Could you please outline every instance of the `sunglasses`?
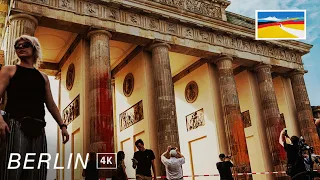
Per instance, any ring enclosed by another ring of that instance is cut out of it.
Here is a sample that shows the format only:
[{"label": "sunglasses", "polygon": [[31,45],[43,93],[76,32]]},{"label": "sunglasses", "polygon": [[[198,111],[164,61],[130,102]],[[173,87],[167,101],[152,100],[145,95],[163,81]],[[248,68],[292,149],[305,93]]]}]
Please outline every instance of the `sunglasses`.
[{"label": "sunglasses", "polygon": [[17,44],[13,47],[16,49],[22,49],[32,47],[34,46],[29,42],[25,42],[21,44]]}]

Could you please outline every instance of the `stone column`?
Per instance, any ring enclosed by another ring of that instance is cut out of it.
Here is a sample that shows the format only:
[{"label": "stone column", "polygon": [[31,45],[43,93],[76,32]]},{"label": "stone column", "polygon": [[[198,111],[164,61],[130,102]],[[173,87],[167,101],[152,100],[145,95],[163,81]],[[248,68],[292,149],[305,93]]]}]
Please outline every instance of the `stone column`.
[{"label": "stone column", "polygon": [[35,31],[38,24],[38,20],[34,17],[30,15],[26,14],[16,14],[9,17],[9,29],[7,45],[6,60],[6,65],[12,65],[17,63],[17,59],[14,48],[14,42],[19,36],[24,35],[29,35],[34,36]]},{"label": "stone column", "polygon": [[259,89],[260,91],[261,105],[263,112],[265,122],[265,126],[270,154],[271,154],[273,166],[275,171],[281,171],[285,170],[283,165],[281,161],[281,148],[283,148],[279,143],[279,138],[281,130],[284,128],[282,122],[281,124],[281,119],[277,101],[273,83],[271,73],[271,65],[259,64],[254,69],[256,73],[258,82]]},{"label": "stone column", "polygon": [[244,129],[244,125],[242,120],[239,101],[237,92],[235,79],[233,73],[232,63],[233,59],[229,56],[223,55],[214,60],[215,64],[217,65],[219,77],[220,91],[223,110],[224,116],[225,127],[228,144],[229,152],[224,153],[230,153],[235,164],[234,172],[240,173],[243,172],[250,172],[251,170],[246,141]]},{"label": "stone column", "polygon": [[114,152],[114,134],[113,111],[112,96],[111,79],[110,56],[109,42],[112,35],[108,32],[103,30],[97,30],[89,32],[88,36],[90,39],[90,58],[87,69],[89,76],[88,89],[89,96],[88,101],[89,107],[88,112],[88,116],[90,123],[90,130],[89,151],[102,152],[106,153],[110,153]]},{"label": "stone column", "polygon": [[[158,145],[159,155],[166,151],[168,145],[174,146],[180,148],[179,143],[179,138],[177,122],[176,110],[175,101],[174,88],[171,71],[169,55],[169,51],[170,45],[163,43],[157,43],[150,46],[150,48],[152,51],[152,63],[154,79],[155,101],[156,106],[157,122]],[[161,172],[157,172],[157,175],[164,175],[165,171],[164,167],[161,162]]]},{"label": "stone column", "polygon": [[8,1],[4,0],[0,0],[0,44],[2,44],[2,33],[5,28],[5,22],[8,12]]},{"label": "stone column", "polygon": [[311,107],[307,91],[304,79],[304,75],[305,71],[303,70],[295,70],[289,74],[291,81],[294,96],[298,117],[298,122],[300,127],[301,133],[301,134],[309,145],[313,146],[316,154],[320,153],[320,146],[319,139],[316,128],[314,123],[312,110]]}]

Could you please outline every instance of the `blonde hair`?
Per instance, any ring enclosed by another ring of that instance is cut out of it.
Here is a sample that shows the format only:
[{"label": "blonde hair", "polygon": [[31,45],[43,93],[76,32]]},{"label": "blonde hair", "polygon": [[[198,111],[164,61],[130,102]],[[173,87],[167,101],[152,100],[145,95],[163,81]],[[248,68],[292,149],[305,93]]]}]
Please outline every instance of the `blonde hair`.
[{"label": "blonde hair", "polygon": [[[35,37],[27,35],[22,35],[16,39],[14,45],[15,45],[21,40],[27,41],[31,43],[33,46],[33,55],[34,59],[33,64],[35,66],[39,66],[39,64],[42,58],[42,55],[41,46],[38,39]],[[19,57],[18,60],[20,60]]]}]

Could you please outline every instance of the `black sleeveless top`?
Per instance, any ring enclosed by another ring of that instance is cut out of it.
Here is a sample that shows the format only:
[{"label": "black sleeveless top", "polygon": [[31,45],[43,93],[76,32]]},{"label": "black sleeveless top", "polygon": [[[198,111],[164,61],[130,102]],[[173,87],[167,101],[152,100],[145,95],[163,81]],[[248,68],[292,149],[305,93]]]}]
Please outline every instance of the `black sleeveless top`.
[{"label": "black sleeveless top", "polygon": [[7,112],[13,117],[20,118],[28,116],[44,120],[45,112],[44,106],[45,100],[45,80],[42,75],[37,69],[33,68],[29,68],[23,67],[19,65],[16,65],[17,67],[16,73],[14,75],[11,79],[9,84],[6,90],[7,92],[7,102],[5,110]]}]

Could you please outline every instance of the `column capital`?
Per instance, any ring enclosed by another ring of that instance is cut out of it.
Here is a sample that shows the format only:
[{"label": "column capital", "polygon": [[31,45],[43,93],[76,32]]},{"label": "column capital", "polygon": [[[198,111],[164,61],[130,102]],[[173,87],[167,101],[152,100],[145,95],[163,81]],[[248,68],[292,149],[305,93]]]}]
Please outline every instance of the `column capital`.
[{"label": "column capital", "polygon": [[108,36],[109,38],[109,40],[112,36],[113,35],[109,32],[105,30],[94,30],[90,31],[87,35],[87,36],[89,39],[92,35],[97,34],[104,34]]},{"label": "column capital", "polygon": [[220,55],[214,59],[213,60],[212,62],[215,64],[216,64],[223,60],[228,60],[233,61],[233,57],[229,55],[225,54],[222,54]]},{"label": "column capital", "polygon": [[258,71],[263,68],[267,68],[270,69],[273,67],[271,65],[262,63],[259,63],[259,64],[253,67],[254,72],[255,71]]},{"label": "column capital", "polygon": [[155,48],[160,46],[164,46],[168,48],[169,49],[171,49],[171,46],[167,43],[161,42],[158,42],[154,43],[151,45],[150,46],[148,49],[152,50],[151,51]]},{"label": "column capital", "polygon": [[10,23],[15,19],[21,18],[28,19],[34,22],[37,27],[38,23],[38,20],[34,17],[30,15],[21,13],[19,14],[15,14],[10,16],[9,19],[9,23]]},{"label": "column capital", "polygon": [[301,69],[300,69],[296,69],[288,73],[288,77],[291,78],[292,76],[300,74],[303,75],[309,71]]}]

